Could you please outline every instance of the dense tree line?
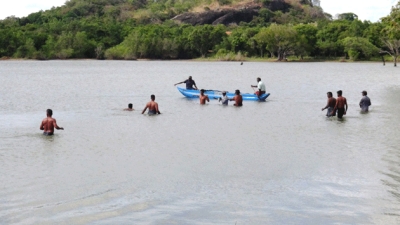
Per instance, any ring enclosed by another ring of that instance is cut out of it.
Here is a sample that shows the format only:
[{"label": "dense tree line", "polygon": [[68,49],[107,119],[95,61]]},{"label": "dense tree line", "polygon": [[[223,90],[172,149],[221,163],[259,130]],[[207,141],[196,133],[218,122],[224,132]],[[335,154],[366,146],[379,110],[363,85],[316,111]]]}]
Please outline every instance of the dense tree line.
[{"label": "dense tree line", "polygon": [[[399,54],[400,42],[400,1],[392,10],[390,14],[379,22],[360,21],[354,13],[343,13],[335,21],[326,14],[318,19],[310,15],[317,13],[309,0],[305,6],[300,4],[286,12],[261,9],[259,15],[250,22],[226,26],[222,25],[208,25],[194,26],[176,23],[168,19],[180,12],[184,12],[202,1],[183,1],[161,0],[148,2],[144,0],[94,0],[88,1],[72,0],[66,2],[66,6],[55,8],[45,12],[41,11],[22,18],[10,17],[0,22],[0,57],[9,57],[39,59],[66,59],[70,58],[127,59],[149,58],[154,59],[185,59],[214,56],[224,60],[236,60],[235,56],[260,57],[273,57],[279,60],[285,60],[287,56],[322,58],[335,57],[347,57],[353,60],[367,59],[388,53],[396,60]],[[263,4],[269,4],[269,0],[263,0]]]}]

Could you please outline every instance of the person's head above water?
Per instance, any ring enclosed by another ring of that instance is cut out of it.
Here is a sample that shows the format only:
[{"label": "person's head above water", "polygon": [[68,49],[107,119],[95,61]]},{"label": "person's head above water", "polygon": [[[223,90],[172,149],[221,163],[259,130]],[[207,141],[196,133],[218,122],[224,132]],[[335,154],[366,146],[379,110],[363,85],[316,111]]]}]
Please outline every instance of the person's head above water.
[{"label": "person's head above water", "polygon": [[337,91],[337,95],[340,96],[342,96],[342,90],[338,90],[340,91]]},{"label": "person's head above water", "polygon": [[332,92],[327,92],[328,97],[332,97],[333,96]]},{"label": "person's head above water", "polygon": [[192,76],[188,76],[190,77],[187,79],[192,80]]},{"label": "person's head above water", "polygon": [[201,89],[200,92],[202,94],[204,94],[205,90],[203,89]]},{"label": "person's head above water", "polygon": [[129,109],[132,109],[133,106],[132,103],[129,103],[128,106]]},{"label": "person's head above water", "polygon": [[153,93],[151,96],[151,100],[155,101],[153,100],[155,100],[155,95]]},{"label": "person's head above water", "polygon": [[365,91],[362,91],[362,95],[365,96],[367,95],[367,91],[363,90]]},{"label": "person's head above water", "polygon": [[51,109],[47,109],[46,112],[47,116],[52,116],[53,113]]},{"label": "person's head above water", "polygon": [[222,94],[224,96],[226,96],[226,91],[223,91]]},{"label": "person's head above water", "polygon": [[257,80],[257,82],[260,82],[261,80],[262,79],[258,77]]},{"label": "person's head above water", "polygon": [[240,90],[235,90],[235,94],[238,95],[240,94]]}]

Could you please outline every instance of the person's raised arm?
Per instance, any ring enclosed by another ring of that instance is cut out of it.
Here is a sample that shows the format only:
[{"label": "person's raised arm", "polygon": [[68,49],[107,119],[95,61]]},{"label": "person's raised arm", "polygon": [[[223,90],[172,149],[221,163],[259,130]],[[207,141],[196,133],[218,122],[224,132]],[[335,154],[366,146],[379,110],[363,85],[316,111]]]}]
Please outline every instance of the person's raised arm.
[{"label": "person's raised arm", "polygon": [[53,126],[58,130],[64,130],[64,128],[58,126],[56,121],[57,120],[53,119]]},{"label": "person's raised arm", "polygon": [[184,83],[186,81],[184,81],[174,84],[175,87],[176,85]]},{"label": "person's raised arm", "polygon": [[40,126],[40,130],[44,130],[44,122],[43,120]]},{"label": "person's raised arm", "polygon": [[346,113],[348,109],[348,106],[346,98],[344,100],[344,104],[346,109],[345,110]]},{"label": "person's raised arm", "polygon": [[208,95],[206,95],[206,99],[208,103],[210,101]]}]

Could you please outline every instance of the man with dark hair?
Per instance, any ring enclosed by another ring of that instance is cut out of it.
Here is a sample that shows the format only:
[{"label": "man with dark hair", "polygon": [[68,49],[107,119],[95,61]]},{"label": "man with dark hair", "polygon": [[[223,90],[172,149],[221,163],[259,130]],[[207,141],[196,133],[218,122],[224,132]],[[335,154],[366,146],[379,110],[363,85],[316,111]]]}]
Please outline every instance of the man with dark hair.
[{"label": "man with dark hair", "polygon": [[252,88],[256,88],[259,90],[254,93],[260,98],[260,96],[266,93],[266,89],[265,84],[260,80],[262,79],[258,77],[257,80],[258,84],[256,85],[251,85]]},{"label": "man with dark hair", "polygon": [[333,116],[337,109],[337,116],[340,120],[343,116],[344,114],[345,116],[348,109],[347,101],[345,97],[342,96],[342,91],[340,90],[336,92],[338,97],[337,97],[335,106],[333,112],[330,114]]},{"label": "man with dark hair", "polygon": [[208,102],[210,101],[208,97],[209,96],[204,94],[205,90],[203,89],[201,89],[200,92],[200,97],[199,95],[200,103],[201,104],[203,105],[206,104],[206,100]]},{"label": "man with dark hair", "polygon": [[242,106],[243,99],[240,93],[240,90],[235,90],[235,96],[231,99],[229,100],[231,101],[235,101],[234,107],[235,106]]},{"label": "man with dark hair", "polygon": [[192,76],[188,76],[190,77],[186,80],[182,82],[176,83],[175,86],[179,84],[185,83],[186,85],[186,89],[189,90],[198,90],[198,89],[195,82],[192,78]]},{"label": "man with dark hair", "polygon": [[229,98],[227,97],[226,92],[227,91],[223,91],[222,93],[222,97],[219,98],[219,102],[222,102],[222,105],[228,105]]},{"label": "man with dark hair", "polygon": [[151,95],[151,101],[147,103],[143,111],[142,112],[143,115],[147,108],[148,110],[149,108],[148,113],[150,115],[161,114],[158,107],[158,103],[155,102],[155,95]]},{"label": "man with dark hair", "polygon": [[[329,117],[333,116],[332,115],[331,115],[334,108],[336,104],[336,100],[333,96],[332,92],[328,92],[327,95],[328,99],[327,101],[327,105],[323,108],[322,109],[323,112],[326,108],[327,110],[328,108],[326,116]],[[333,117],[334,115],[335,117],[335,111],[334,113]]]},{"label": "man with dark hair", "polygon": [[370,98],[367,95],[367,91],[363,90],[365,91],[362,91],[362,96],[363,96],[359,104],[361,109],[361,111],[365,113],[369,111],[369,107],[371,104]]},{"label": "man with dark hair", "polygon": [[132,103],[129,103],[128,106],[129,107],[123,110],[126,111],[132,111],[135,110],[131,107],[133,107]]},{"label": "man with dark hair", "polygon": [[58,130],[64,130],[64,128],[58,126],[56,122],[56,119],[52,118],[52,115],[53,113],[51,109],[47,109],[46,111],[47,117],[44,119],[43,120],[40,126],[40,130],[42,130],[44,131],[43,134],[49,136],[53,135],[54,133],[54,128]]}]

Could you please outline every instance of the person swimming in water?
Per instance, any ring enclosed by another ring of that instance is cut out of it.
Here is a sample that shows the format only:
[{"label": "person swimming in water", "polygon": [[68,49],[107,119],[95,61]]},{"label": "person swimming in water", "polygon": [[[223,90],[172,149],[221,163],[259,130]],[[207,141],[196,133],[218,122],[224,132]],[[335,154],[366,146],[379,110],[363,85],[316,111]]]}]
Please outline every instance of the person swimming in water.
[{"label": "person swimming in water", "polygon": [[148,112],[149,115],[161,114],[158,107],[158,103],[155,102],[155,95],[151,95],[151,101],[147,103],[145,107],[142,112],[143,115],[144,113],[147,109],[149,109]]},{"label": "person swimming in water", "polygon": [[58,130],[64,130],[64,128],[58,126],[56,122],[56,119],[52,118],[52,115],[53,113],[51,109],[47,109],[46,111],[47,117],[44,119],[43,120],[40,126],[40,130],[44,130],[43,135],[50,136],[54,134],[54,128]]},{"label": "person swimming in water", "polygon": [[124,111],[133,111],[135,110],[131,107],[133,107],[132,103],[129,103],[128,106],[128,108],[125,108]]}]

